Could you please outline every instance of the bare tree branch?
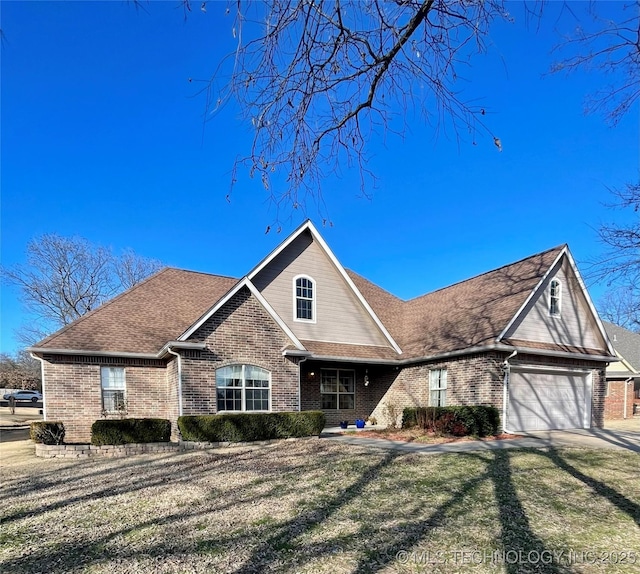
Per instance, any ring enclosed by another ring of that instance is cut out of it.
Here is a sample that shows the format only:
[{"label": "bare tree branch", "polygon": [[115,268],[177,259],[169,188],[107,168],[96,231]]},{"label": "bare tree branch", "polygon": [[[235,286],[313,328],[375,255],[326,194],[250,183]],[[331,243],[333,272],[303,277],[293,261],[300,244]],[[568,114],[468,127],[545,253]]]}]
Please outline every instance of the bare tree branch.
[{"label": "bare tree branch", "polygon": [[640,332],[640,290],[637,286],[628,285],[608,290],[598,303],[598,310],[601,317],[613,323],[628,329]]},{"label": "bare tree branch", "polygon": [[[601,225],[598,231],[599,239],[607,248],[603,255],[593,260],[587,274],[592,280],[605,282],[610,289],[600,305],[600,309],[606,318],[623,326],[631,325],[640,326],[637,322],[640,317],[640,184],[628,184],[623,188],[610,190],[616,201],[608,207],[630,211],[634,214],[630,224],[607,223]],[[624,324],[619,322],[624,318]]]},{"label": "bare tree branch", "polygon": [[208,111],[211,115],[231,100],[238,101],[245,120],[253,129],[253,142],[249,153],[238,158],[233,173],[233,184],[240,166],[246,168],[251,177],[259,178],[275,208],[307,209],[310,203],[323,214],[322,182],[329,176],[356,167],[361,173],[361,192],[367,195],[376,180],[367,168],[367,146],[373,134],[384,135],[399,117],[406,125],[411,121],[407,107],[413,104],[425,120],[455,134],[483,132],[491,143],[495,139],[482,122],[482,109],[467,102],[457,88],[458,66],[466,66],[472,54],[485,51],[484,38],[493,19],[511,20],[502,0],[407,0],[403,2],[339,0],[277,0],[255,3],[235,1],[232,31],[237,40],[237,49],[224,60],[206,85]]},{"label": "bare tree branch", "polygon": [[158,260],[145,258],[138,255],[131,249],[126,249],[120,257],[114,259],[114,273],[118,280],[120,289],[127,290],[164,267],[163,263]]},{"label": "bare tree branch", "polygon": [[624,18],[618,21],[603,18],[598,12],[604,3],[592,3],[592,18],[596,27],[596,31],[586,31],[581,25],[556,48],[557,54],[568,54],[552,66],[552,72],[574,72],[578,70],[597,71],[611,78],[613,82],[587,97],[586,112],[603,112],[610,123],[616,125],[620,120],[640,99],[640,0],[633,0],[623,4]]},{"label": "bare tree branch", "polygon": [[27,264],[1,269],[2,280],[19,288],[23,302],[29,312],[36,318],[20,332],[20,338],[31,343],[42,338],[42,335],[71,322],[99,306],[117,293],[134,285],[159,269],[161,265],[158,261],[145,259],[128,250],[120,257],[115,257],[109,249],[94,245],[81,238],[67,238],[54,234],[47,234],[32,240],[27,246]]}]

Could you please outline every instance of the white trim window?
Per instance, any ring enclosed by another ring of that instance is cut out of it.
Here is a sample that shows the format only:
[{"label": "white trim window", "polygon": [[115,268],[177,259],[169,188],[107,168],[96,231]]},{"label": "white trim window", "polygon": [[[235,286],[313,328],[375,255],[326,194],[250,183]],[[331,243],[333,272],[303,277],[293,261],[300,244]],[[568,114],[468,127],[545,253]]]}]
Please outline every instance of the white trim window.
[{"label": "white trim window", "polygon": [[321,369],[321,376],[320,390],[321,396],[321,408],[324,410],[355,410],[355,370],[331,369]]},{"label": "white trim window", "polygon": [[430,390],[429,401],[430,406],[437,407],[441,407],[446,406],[447,376],[447,369],[434,369],[429,371],[429,386]]},{"label": "white trim window", "polygon": [[550,282],[549,289],[549,314],[552,316],[560,316],[561,311],[561,307],[562,287],[561,283],[558,279],[554,279]]},{"label": "white trim window", "polygon": [[315,281],[309,276],[304,275],[294,277],[294,320],[301,321],[315,322],[316,312],[316,288]]},{"label": "white trim window", "polygon": [[217,409],[218,413],[223,411],[230,412],[255,411],[266,412],[270,411],[271,375],[269,371],[253,365],[238,364],[216,369],[216,387]]},{"label": "white trim window", "polygon": [[110,413],[121,412],[126,411],[126,380],[124,367],[103,367],[101,369],[101,390],[103,411]]}]

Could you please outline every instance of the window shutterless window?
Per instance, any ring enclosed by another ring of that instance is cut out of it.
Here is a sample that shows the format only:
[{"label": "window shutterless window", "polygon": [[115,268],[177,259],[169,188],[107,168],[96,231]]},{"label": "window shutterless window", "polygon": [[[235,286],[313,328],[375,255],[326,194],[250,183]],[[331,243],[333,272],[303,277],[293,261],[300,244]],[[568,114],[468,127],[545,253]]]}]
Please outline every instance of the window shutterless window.
[{"label": "window shutterless window", "polygon": [[294,279],[295,319],[305,321],[315,321],[315,286],[314,281],[309,277],[301,276]]},{"label": "window shutterless window", "polygon": [[560,315],[561,307],[561,284],[559,280],[555,279],[550,282],[549,291],[549,311],[550,315]]},{"label": "window shutterless window", "polygon": [[233,365],[216,370],[216,379],[217,411],[270,411],[270,372],[262,368],[250,365]]},{"label": "window shutterless window", "polygon": [[430,371],[429,383],[430,387],[430,406],[446,406],[447,373],[447,369],[434,369]]},{"label": "window shutterless window", "polygon": [[126,388],[125,371],[124,367],[101,367],[101,385],[103,410],[107,412],[119,412],[126,409]]},{"label": "window shutterless window", "polygon": [[338,409],[351,410],[355,409],[355,371],[351,370],[331,369],[323,369],[321,372],[321,408],[324,410],[334,410]]}]

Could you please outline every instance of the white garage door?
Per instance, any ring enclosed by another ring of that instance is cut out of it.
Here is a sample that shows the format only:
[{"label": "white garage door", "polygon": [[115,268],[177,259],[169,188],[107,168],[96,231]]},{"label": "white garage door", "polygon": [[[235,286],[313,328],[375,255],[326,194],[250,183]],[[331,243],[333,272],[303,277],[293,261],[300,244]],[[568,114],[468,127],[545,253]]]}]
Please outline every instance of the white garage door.
[{"label": "white garage door", "polygon": [[565,371],[551,371],[512,369],[508,389],[507,416],[507,429],[511,431],[525,431],[578,428],[590,428],[591,419],[591,378],[589,372]]}]

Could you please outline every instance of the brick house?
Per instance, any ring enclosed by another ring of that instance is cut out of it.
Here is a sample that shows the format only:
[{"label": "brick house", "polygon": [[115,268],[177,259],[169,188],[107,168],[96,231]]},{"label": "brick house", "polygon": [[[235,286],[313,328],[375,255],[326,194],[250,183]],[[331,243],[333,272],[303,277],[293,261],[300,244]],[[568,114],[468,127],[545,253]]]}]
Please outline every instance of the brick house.
[{"label": "brick house", "polygon": [[178,415],[246,411],[324,410],[329,425],[371,415],[388,424],[405,406],[491,404],[500,410],[507,431],[602,426],[604,414],[606,364],[615,356],[567,246],[558,247],[423,296],[405,302],[353,272],[345,270],[310,221],[305,222],[241,280],[168,267],[57,332],[29,350],[42,361],[45,419],[64,421],[69,442],[87,441],[92,422],[103,417],[164,417],[175,425]]},{"label": "brick house", "polygon": [[609,322],[603,321],[603,325],[617,356],[617,360],[610,363],[606,370],[607,388],[605,398],[605,420],[629,418],[635,414],[640,414],[640,334],[632,332],[624,328]]}]

